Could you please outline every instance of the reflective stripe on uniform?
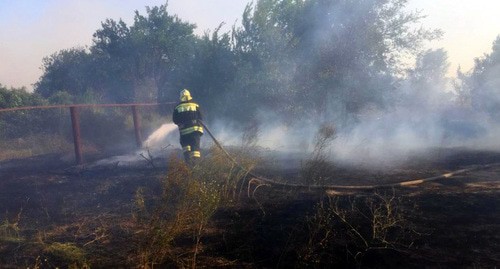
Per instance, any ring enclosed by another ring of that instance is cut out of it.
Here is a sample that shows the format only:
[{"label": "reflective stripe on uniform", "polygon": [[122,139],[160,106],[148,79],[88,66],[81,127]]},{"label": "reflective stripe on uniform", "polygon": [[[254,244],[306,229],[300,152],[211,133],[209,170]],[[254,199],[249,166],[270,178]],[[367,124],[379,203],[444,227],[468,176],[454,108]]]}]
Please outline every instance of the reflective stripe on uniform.
[{"label": "reflective stripe on uniform", "polygon": [[197,158],[201,157],[201,152],[199,151],[193,151],[190,153],[191,157],[199,157]]},{"label": "reflective stripe on uniform", "polygon": [[191,150],[191,146],[188,145],[188,146],[183,147],[184,152],[190,152]]},{"label": "reflective stripe on uniform", "polygon": [[197,109],[199,106],[198,104],[194,103],[181,103],[174,109],[178,112],[195,111],[197,111]]},{"label": "reflective stripe on uniform", "polygon": [[195,126],[191,127],[183,129],[180,130],[180,135],[184,135],[197,131],[203,133],[203,127],[199,126]]}]

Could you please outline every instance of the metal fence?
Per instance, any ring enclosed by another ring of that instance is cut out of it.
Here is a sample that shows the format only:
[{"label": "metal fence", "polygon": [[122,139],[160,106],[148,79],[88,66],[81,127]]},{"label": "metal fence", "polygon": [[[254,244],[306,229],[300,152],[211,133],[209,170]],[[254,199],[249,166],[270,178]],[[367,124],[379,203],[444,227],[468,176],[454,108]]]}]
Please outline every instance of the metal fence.
[{"label": "metal fence", "polygon": [[[3,160],[10,158],[6,148],[11,148],[11,152],[18,152],[23,146],[22,142],[30,137],[37,136],[37,140],[23,147],[26,147],[45,143],[52,139],[57,140],[65,145],[60,147],[61,149],[56,149],[55,143],[48,147],[53,151],[63,151],[68,149],[68,145],[72,142],[76,164],[84,164],[85,142],[92,144],[105,144],[110,145],[117,144],[126,137],[127,144],[131,144],[129,138],[135,140],[136,147],[142,147],[143,132],[155,127],[155,121],[162,120],[160,110],[167,108],[173,108],[174,102],[168,103],[143,103],[121,104],[81,104],[20,107],[0,109],[0,151],[4,152]],[[146,129],[143,125],[144,119],[146,124]],[[45,137],[41,134],[50,134]],[[82,133],[86,134],[83,139]],[[13,158],[17,155],[12,154]],[[19,144],[17,148],[15,144]]]}]

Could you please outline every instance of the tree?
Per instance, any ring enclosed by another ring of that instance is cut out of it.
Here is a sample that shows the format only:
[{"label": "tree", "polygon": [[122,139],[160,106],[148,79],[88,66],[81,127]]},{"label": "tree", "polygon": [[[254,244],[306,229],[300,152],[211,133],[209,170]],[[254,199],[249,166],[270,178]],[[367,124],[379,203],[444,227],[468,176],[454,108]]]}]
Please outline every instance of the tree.
[{"label": "tree", "polygon": [[422,17],[418,12],[405,11],[407,0],[372,0],[362,1],[340,0],[260,0],[247,6],[242,17],[242,27],[233,27],[232,33],[220,33],[220,27],[200,37],[193,35],[194,25],[168,13],[166,5],[147,7],[144,15],[136,11],[133,24],[129,27],[123,21],[105,20],[94,35],[94,42],[89,51],[81,49],[64,50],[47,58],[44,64],[44,74],[36,86],[36,91],[47,97],[56,92],[64,91],[76,96],[77,101],[88,95],[97,101],[120,102],[142,101],[147,102],[176,100],[178,92],[183,88],[190,88],[202,104],[212,112],[235,120],[249,122],[262,112],[275,114],[286,122],[308,119],[349,123],[366,107],[373,106],[381,108],[391,104],[395,91],[395,84],[401,76],[406,56],[415,57],[422,49],[424,42],[439,36],[439,32],[414,27]]},{"label": "tree", "polygon": [[135,97],[136,101],[146,101],[157,100],[158,93],[161,101],[176,96],[179,90],[185,83],[184,78],[192,62],[194,45],[196,41],[193,31],[195,27],[194,25],[181,20],[175,15],[170,15],[167,11],[167,5],[163,5],[159,7],[146,8],[147,16],[140,15],[137,11],[134,20],[134,25],[130,28],[131,42],[133,49],[135,75],[136,79],[135,91],[136,95]]},{"label": "tree", "polygon": [[43,73],[40,79],[34,84],[35,92],[45,97],[49,97],[53,92],[64,91],[76,96],[80,95],[89,90],[93,90],[93,67],[92,56],[83,48],[73,48],[60,51],[44,58],[42,67]]},{"label": "tree", "polygon": [[416,55],[421,49],[425,40],[430,40],[439,36],[441,32],[415,28],[414,25],[423,17],[417,12],[405,12],[406,0],[382,0],[364,1],[330,0],[260,0],[254,5],[247,6],[242,19],[242,28],[235,30],[235,50],[239,57],[237,81],[241,82],[239,95],[253,107],[271,110],[278,114],[298,115],[341,120],[354,115],[368,105],[385,106],[394,92],[393,84],[400,73],[404,57]]},{"label": "tree", "polygon": [[[46,131],[46,124],[50,124],[50,121],[46,121],[42,114],[38,111],[16,111],[14,112],[8,112],[0,113],[0,137],[7,138],[16,138],[27,133],[33,134],[34,133],[42,133]],[[39,95],[35,93],[30,93],[24,88],[12,88],[8,89],[0,84],[0,108],[10,108],[28,106],[38,106],[47,104],[47,101]]]},{"label": "tree", "polygon": [[409,81],[409,88],[407,93],[405,106],[416,106],[420,107],[424,106],[429,107],[434,104],[441,105],[447,101],[451,101],[451,99],[447,98],[445,90],[449,81],[446,77],[449,65],[447,52],[443,49],[438,49],[436,50],[428,50],[422,53],[417,56],[415,68],[409,71],[408,79]]},{"label": "tree", "polygon": [[90,49],[94,60],[94,70],[96,70],[95,78],[91,78],[98,82],[101,86],[98,90],[105,96],[104,99],[111,102],[133,102],[134,98],[133,77],[133,48],[130,42],[130,30],[126,24],[121,20],[117,22],[111,19],[106,19],[101,25],[101,29],[98,29],[93,35],[93,45]]},{"label": "tree", "polygon": [[193,63],[190,65],[190,69],[186,78],[186,82],[185,87],[192,90],[198,101],[203,105],[203,110],[211,112],[206,114],[210,118],[214,119],[218,115],[223,115],[228,112],[226,108],[228,104],[237,101],[227,98],[228,94],[233,90],[232,86],[234,86],[236,70],[239,68],[236,63],[236,58],[231,46],[231,36],[227,33],[220,33],[221,25],[210,34],[209,32],[205,33],[195,44]]},{"label": "tree", "polygon": [[101,75],[107,83],[110,97],[115,96],[118,101],[154,102],[172,99],[184,82],[185,76],[193,57],[193,47],[196,41],[193,31],[194,25],[183,21],[174,15],[170,15],[167,11],[167,5],[162,5],[158,7],[146,7],[146,15],[142,15],[136,10],[133,25],[129,27],[122,21],[106,20],[94,35],[94,44],[91,49],[98,57],[102,66],[106,66],[108,71]]},{"label": "tree", "polygon": [[37,94],[29,93],[24,87],[20,88],[11,88],[9,89],[0,84],[0,109],[5,108],[10,108],[26,106],[34,106],[46,104],[46,101],[42,97]]},{"label": "tree", "polygon": [[156,102],[159,96],[160,100],[172,99],[185,82],[194,57],[194,47],[197,41],[193,33],[194,25],[180,20],[177,16],[168,14],[166,4],[158,7],[146,8],[146,15],[142,15],[136,10],[133,25],[129,27],[121,20],[117,21],[110,19],[105,20],[94,34],[93,44],[89,51],[82,48],[63,50],[44,59],[43,68],[44,73],[35,86],[35,91],[47,97],[56,92],[64,91],[76,96],[92,95],[97,97],[96,101],[119,102]]},{"label": "tree", "polygon": [[475,65],[471,72],[466,79],[466,87],[469,87],[472,106],[477,110],[487,112],[491,117],[493,119],[497,121],[499,120],[498,116],[500,112],[500,34],[493,43],[492,52],[483,56],[482,58],[475,58]]}]

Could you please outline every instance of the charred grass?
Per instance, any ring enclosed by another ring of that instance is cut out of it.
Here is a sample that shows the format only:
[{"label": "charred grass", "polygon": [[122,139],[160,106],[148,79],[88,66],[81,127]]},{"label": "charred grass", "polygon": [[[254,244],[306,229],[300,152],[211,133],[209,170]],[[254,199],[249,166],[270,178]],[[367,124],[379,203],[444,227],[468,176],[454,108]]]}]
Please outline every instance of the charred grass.
[{"label": "charred grass", "polygon": [[[189,168],[175,156],[170,156],[167,165],[168,169],[151,167],[142,169],[111,168],[103,170],[62,171],[58,169],[47,171],[12,171],[2,176],[0,202],[3,213],[0,224],[0,263],[3,268],[114,268],[118,267],[161,268],[211,267],[244,268],[363,267],[376,268],[399,267],[411,268],[432,267],[493,267],[499,263],[500,219],[496,213],[500,207],[498,180],[499,170],[484,171],[457,179],[461,184],[436,183],[412,189],[402,189],[362,193],[340,193],[332,198],[321,193],[284,187],[262,187],[248,197],[246,172],[230,162],[214,148],[198,166]],[[346,173],[359,182],[373,176],[383,178],[384,174],[365,172],[335,166],[333,177],[339,177]],[[246,155],[247,150],[231,153],[248,168],[258,165],[258,157]],[[406,175],[413,179],[426,173],[433,174],[433,170],[416,170],[385,173],[394,180],[411,171],[416,171]],[[297,171],[297,177],[303,176],[305,172]],[[440,166],[430,168],[440,170]]]}]

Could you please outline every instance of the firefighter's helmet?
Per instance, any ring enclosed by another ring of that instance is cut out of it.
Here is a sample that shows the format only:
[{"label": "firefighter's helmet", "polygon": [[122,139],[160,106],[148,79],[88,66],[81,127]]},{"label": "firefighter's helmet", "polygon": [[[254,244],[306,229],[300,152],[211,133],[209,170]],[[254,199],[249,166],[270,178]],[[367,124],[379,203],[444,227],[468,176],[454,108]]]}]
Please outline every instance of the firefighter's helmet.
[{"label": "firefighter's helmet", "polygon": [[180,99],[183,103],[184,102],[191,100],[192,98],[190,93],[189,90],[185,89],[181,91],[180,95]]}]

